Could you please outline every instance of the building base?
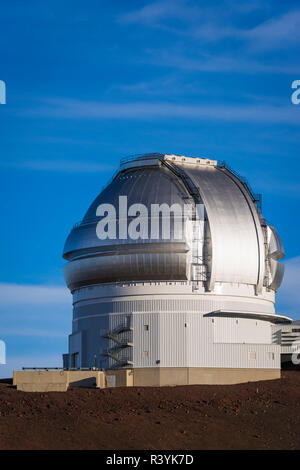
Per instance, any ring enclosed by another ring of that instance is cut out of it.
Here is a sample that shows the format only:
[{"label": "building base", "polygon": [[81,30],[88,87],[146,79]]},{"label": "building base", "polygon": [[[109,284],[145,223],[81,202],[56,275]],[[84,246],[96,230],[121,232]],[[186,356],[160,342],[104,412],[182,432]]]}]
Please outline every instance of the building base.
[{"label": "building base", "polygon": [[13,385],[16,386],[17,390],[27,392],[36,392],[67,391],[69,387],[83,387],[94,388],[92,387],[102,388],[106,388],[105,376],[103,371],[94,371],[92,370],[88,371],[76,370],[72,371],[62,370],[26,370],[22,371],[13,371]]},{"label": "building base", "polygon": [[133,370],[133,386],[165,386],[202,384],[209,385],[222,385],[242,383],[256,381],[280,379],[281,375],[281,369],[233,368],[202,368],[194,367],[190,368],[138,368]]},{"label": "building base", "polygon": [[249,382],[279,379],[281,375],[280,369],[258,369],[210,368],[186,368],[149,368],[121,369],[102,371],[97,370],[93,371],[66,371],[62,370],[54,371],[14,371],[13,383],[20,391],[35,392],[66,391],[70,387],[74,386],[103,388],[141,386],[150,386],[154,387],[163,386],[194,385],[198,384],[209,385],[225,385]]}]

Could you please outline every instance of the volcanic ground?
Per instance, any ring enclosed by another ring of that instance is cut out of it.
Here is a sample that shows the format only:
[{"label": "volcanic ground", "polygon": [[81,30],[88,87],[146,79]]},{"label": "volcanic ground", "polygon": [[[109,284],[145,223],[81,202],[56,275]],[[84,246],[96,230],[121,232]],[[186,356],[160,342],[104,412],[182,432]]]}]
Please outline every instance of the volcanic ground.
[{"label": "volcanic ground", "polygon": [[223,386],[209,386],[203,385],[168,387],[148,387],[97,389],[72,388],[66,392],[32,393],[18,392],[12,385],[11,380],[0,380],[0,449],[84,449],[129,450],[147,449],[152,450],[166,449],[170,450],[217,449],[300,449],[300,370],[287,370],[282,372],[282,378],[278,380]]}]

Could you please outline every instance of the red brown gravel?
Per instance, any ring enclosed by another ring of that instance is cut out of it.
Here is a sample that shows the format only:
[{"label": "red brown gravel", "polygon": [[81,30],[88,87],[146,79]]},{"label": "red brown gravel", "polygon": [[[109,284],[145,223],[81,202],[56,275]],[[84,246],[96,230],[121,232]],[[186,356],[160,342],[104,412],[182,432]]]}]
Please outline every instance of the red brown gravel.
[{"label": "red brown gravel", "polygon": [[0,381],[0,449],[80,449],[133,450],[144,449],[155,450],[166,449],[170,450],[215,449],[300,449],[300,371],[284,370],[280,380],[222,386],[210,386],[202,385],[154,388],[148,387],[104,389],[105,390],[74,388],[66,392],[32,393],[18,392],[8,380]]}]

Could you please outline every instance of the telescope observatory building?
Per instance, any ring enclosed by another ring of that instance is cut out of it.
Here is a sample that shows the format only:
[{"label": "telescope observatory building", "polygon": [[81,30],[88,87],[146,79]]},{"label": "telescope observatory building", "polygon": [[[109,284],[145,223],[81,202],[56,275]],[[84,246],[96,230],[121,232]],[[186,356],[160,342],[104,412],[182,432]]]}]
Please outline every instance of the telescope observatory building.
[{"label": "telescope observatory building", "polygon": [[123,159],[113,178],[92,203],[82,221],[72,229],[66,241],[63,255],[66,261],[64,272],[66,283],[73,296],[73,326],[69,341],[69,351],[64,356],[64,367],[73,368],[94,367],[116,372],[120,369],[130,369],[134,385],[165,385],[211,383],[235,383],[256,380],[280,378],[280,339],[277,333],[279,324],[290,323],[290,318],[275,314],[275,294],[282,281],[284,249],[276,228],[267,224],[261,213],[260,198],[252,192],[246,181],[224,163],[209,159],[161,154],[147,154],[142,156]]}]

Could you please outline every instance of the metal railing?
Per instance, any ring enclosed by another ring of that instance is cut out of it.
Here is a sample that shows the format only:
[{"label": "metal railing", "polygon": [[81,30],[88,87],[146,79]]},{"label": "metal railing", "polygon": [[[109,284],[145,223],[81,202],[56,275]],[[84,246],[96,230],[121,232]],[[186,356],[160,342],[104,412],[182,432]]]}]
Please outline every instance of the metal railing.
[{"label": "metal railing", "polygon": [[202,202],[201,196],[197,186],[196,186],[192,180],[183,169],[172,162],[168,160],[163,160],[162,158],[161,162],[177,176],[181,179],[188,192],[191,196],[195,202],[197,204]]},{"label": "metal railing", "polygon": [[104,338],[114,339],[117,338],[118,335],[124,332],[133,331],[133,329],[132,325],[122,324],[120,325],[119,325],[113,329],[101,329],[100,332],[100,336]]},{"label": "metal railing", "polygon": [[[133,287],[144,286],[146,287],[150,285],[159,286],[179,285],[184,286],[192,286],[195,281],[173,280],[174,281],[166,280],[159,280],[152,279],[154,280],[134,281],[116,281],[104,283],[101,283],[101,287],[109,287],[113,284],[114,287]],[[80,286],[76,289],[78,290],[84,289],[90,287],[99,286],[99,284],[90,284],[86,286]],[[102,331],[107,331],[106,329]]]},{"label": "metal railing", "polygon": [[117,369],[123,367],[131,366],[131,368],[134,364],[134,362],[130,360],[123,360],[125,361],[120,361],[115,364],[110,366],[108,370],[112,370]]},{"label": "metal railing", "polygon": [[124,342],[117,343],[116,345],[109,348],[105,348],[100,351],[102,356],[106,356],[110,355],[113,356],[123,350],[127,348],[131,348],[133,347],[133,343],[128,341],[124,341]]},{"label": "metal railing", "polygon": [[88,371],[101,370],[100,368],[94,367],[50,367],[22,367],[22,370],[30,370],[47,371],[53,370],[72,371],[74,370],[79,371]]},{"label": "metal railing", "polygon": [[230,167],[226,162],[227,161],[218,161],[217,166],[218,168],[225,169],[228,171],[238,179],[243,185],[250,195],[254,203],[256,203],[260,210],[262,207],[262,195],[259,193],[254,193],[254,192],[251,187],[246,178],[241,175],[235,170]]}]

